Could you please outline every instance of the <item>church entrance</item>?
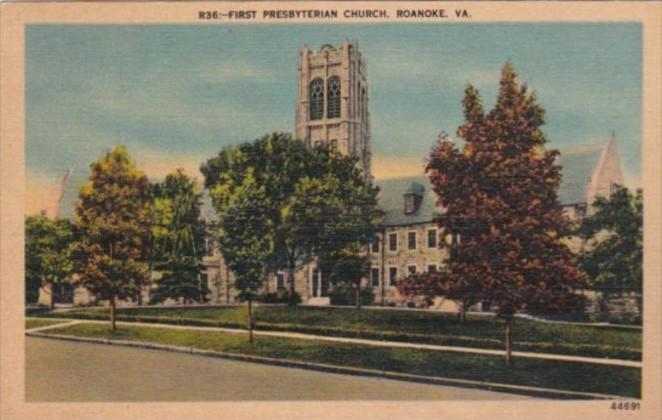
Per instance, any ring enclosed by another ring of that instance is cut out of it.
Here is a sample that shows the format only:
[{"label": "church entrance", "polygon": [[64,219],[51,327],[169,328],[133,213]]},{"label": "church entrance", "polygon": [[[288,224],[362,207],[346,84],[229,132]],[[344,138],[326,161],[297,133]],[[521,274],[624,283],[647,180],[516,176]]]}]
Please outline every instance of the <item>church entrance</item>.
[{"label": "church entrance", "polygon": [[313,269],[311,277],[311,297],[316,298],[324,298],[328,297],[328,292],[329,282],[327,277],[321,275],[320,269]]}]

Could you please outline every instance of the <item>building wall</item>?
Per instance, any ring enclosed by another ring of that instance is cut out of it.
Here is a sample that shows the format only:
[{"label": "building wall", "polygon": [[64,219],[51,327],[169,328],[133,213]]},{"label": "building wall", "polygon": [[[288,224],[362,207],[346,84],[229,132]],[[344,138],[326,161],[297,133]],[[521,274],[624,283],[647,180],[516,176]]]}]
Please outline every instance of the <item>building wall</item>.
[{"label": "building wall", "polygon": [[[447,253],[439,247],[444,238],[443,231],[434,223],[425,223],[421,224],[385,227],[379,238],[379,249],[375,251],[372,246],[369,255],[372,269],[379,269],[379,285],[373,287],[376,303],[403,303],[397,291],[396,285],[391,281],[391,269],[397,269],[396,281],[406,277],[410,274],[409,267],[415,267],[416,273],[427,272],[430,265],[434,265],[436,270],[440,269]],[[433,231],[436,239],[435,247],[428,247],[428,231]],[[397,239],[397,250],[390,250],[390,239],[393,234]],[[415,235],[415,249],[409,249],[409,237],[410,233]],[[370,281],[374,280],[371,273]]]}]

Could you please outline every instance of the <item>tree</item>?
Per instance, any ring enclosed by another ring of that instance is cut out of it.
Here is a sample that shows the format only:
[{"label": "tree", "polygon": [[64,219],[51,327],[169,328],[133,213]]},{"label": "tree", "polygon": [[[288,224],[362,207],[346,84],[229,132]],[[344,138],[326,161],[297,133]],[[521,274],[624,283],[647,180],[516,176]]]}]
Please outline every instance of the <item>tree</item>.
[{"label": "tree", "polygon": [[264,186],[258,186],[253,176],[249,174],[227,199],[225,210],[220,216],[219,227],[220,227],[219,240],[226,263],[235,276],[235,287],[240,291],[239,298],[247,302],[248,310],[248,320],[249,342],[253,344],[253,319],[252,302],[257,296],[257,292],[261,285],[269,265],[274,243],[269,229],[265,229],[269,222],[267,216],[269,208]]},{"label": "tree", "polygon": [[361,284],[362,280],[368,276],[370,268],[370,262],[368,258],[365,254],[361,254],[362,250],[358,246],[341,249],[334,258],[334,262],[330,271],[329,270],[331,282],[334,287],[341,287],[345,285],[349,286],[354,292],[355,305],[357,309],[361,309],[362,299],[362,293]]},{"label": "tree", "polygon": [[[594,213],[583,220],[577,231],[578,236],[588,242],[588,246],[580,253],[579,262],[582,269],[588,274],[592,287],[602,292],[606,297],[617,296],[633,292],[640,295],[642,291],[643,270],[643,197],[640,189],[633,193],[625,187],[615,185],[610,197],[598,196],[592,205]],[[641,314],[641,301],[638,299],[639,309]]]},{"label": "tree", "polygon": [[479,283],[475,281],[460,281],[455,277],[444,267],[441,271],[433,273],[417,273],[409,276],[397,283],[397,288],[400,295],[410,299],[423,298],[426,305],[431,306],[436,298],[441,297],[456,302],[458,306],[458,314],[460,322],[466,321],[466,312],[470,306],[479,302],[482,294],[479,288]]},{"label": "tree", "polygon": [[316,252],[328,246],[339,248],[346,244],[332,240],[333,232],[349,232],[368,215],[372,217],[377,189],[371,186],[357,167],[355,157],[343,156],[329,146],[308,147],[305,143],[292,139],[289,134],[273,133],[249,143],[223,149],[218,156],[208,161],[201,169],[205,177],[205,186],[209,189],[215,209],[220,215],[227,212],[245,188],[245,183],[249,179],[255,189],[259,191],[264,223],[259,231],[265,239],[270,241],[267,272],[273,272],[282,268],[287,269],[290,301],[293,305],[296,292],[294,274],[297,268],[311,261]]},{"label": "tree", "polygon": [[[34,284],[37,289],[31,292],[38,297],[39,288],[50,284],[50,309],[54,309],[56,287],[71,282],[74,271],[73,258],[76,243],[71,223],[66,219],[59,219],[51,220],[42,215],[27,217],[25,222],[26,230],[26,284]],[[32,291],[26,287],[26,293]]]},{"label": "tree", "polygon": [[118,146],[90,165],[91,173],[88,181],[81,190],[76,208],[76,225],[80,235],[79,275],[81,283],[100,300],[107,300],[109,304],[111,329],[116,330],[115,311],[118,300],[136,299],[149,275],[150,227],[151,222],[150,207],[150,190],[148,181],[144,173],[136,169],[124,146]]},{"label": "tree", "polygon": [[503,67],[496,106],[488,113],[484,112],[478,91],[470,85],[466,88],[463,103],[465,121],[456,134],[465,141],[461,147],[442,135],[430,154],[427,171],[439,202],[447,210],[439,224],[456,239],[449,247],[450,255],[447,262],[449,290],[475,290],[479,299],[491,303],[506,324],[506,363],[511,364],[511,333],[514,314],[518,312],[546,312],[566,310],[577,304],[576,290],[584,287],[583,273],[577,268],[575,258],[562,239],[569,234],[569,222],[563,215],[557,192],[561,179],[560,166],[555,162],[559,152],[545,149],[546,138],[540,128],[544,122],[544,111],[537,103],[535,95],[529,93],[526,84],[520,84],[510,63]]},{"label": "tree", "polygon": [[167,176],[163,183],[153,185],[152,234],[154,270],[161,274],[156,288],[150,295],[150,303],[160,303],[168,299],[183,299],[186,304],[191,301],[202,302],[206,300],[207,290],[201,279],[201,262],[204,252],[204,222],[200,219],[201,195],[194,181],[190,179],[179,169]]},{"label": "tree", "polygon": [[355,168],[356,160],[349,158],[340,158],[330,149],[325,146],[318,146],[313,152],[332,158],[325,163],[331,167],[322,178],[306,178],[302,179],[293,198],[293,213],[300,216],[296,220],[305,231],[305,236],[311,239],[313,253],[316,257],[320,276],[328,276],[333,287],[347,286],[354,290],[356,309],[361,307],[361,281],[369,274],[369,261],[364,247],[371,242],[380,226],[381,215],[376,206],[378,189],[365,180],[362,173]]}]

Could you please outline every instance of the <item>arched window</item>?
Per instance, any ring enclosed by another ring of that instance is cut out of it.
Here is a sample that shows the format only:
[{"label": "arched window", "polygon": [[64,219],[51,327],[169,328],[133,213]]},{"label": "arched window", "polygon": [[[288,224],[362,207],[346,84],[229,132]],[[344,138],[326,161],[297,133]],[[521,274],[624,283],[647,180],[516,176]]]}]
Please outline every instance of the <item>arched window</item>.
[{"label": "arched window", "polygon": [[316,78],[310,82],[309,89],[309,100],[310,120],[318,120],[323,118],[324,108],[324,81],[320,78]]},{"label": "arched window", "polygon": [[339,76],[333,76],[328,79],[327,86],[328,93],[327,114],[327,118],[339,118],[341,113],[340,109],[341,89],[341,82]]}]

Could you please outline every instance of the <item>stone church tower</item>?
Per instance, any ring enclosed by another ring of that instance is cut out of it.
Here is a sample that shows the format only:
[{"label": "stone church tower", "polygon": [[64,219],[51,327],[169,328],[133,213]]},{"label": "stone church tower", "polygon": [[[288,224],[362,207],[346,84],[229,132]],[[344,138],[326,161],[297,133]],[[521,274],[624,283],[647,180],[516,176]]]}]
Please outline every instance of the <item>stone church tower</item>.
[{"label": "stone church tower", "polygon": [[331,143],[343,154],[352,154],[358,157],[360,167],[369,178],[371,177],[370,138],[368,103],[368,88],[366,67],[356,42],[352,43],[346,40],[339,49],[327,44],[323,45],[319,51],[311,51],[306,44],[301,51],[299,57],[296,123],[296,137],[312,146],[322,143]]}]

